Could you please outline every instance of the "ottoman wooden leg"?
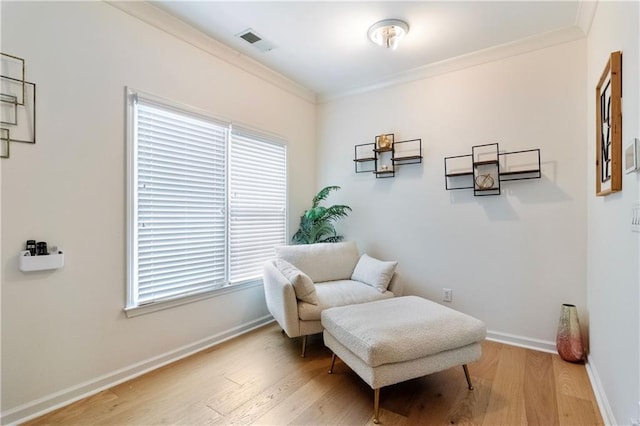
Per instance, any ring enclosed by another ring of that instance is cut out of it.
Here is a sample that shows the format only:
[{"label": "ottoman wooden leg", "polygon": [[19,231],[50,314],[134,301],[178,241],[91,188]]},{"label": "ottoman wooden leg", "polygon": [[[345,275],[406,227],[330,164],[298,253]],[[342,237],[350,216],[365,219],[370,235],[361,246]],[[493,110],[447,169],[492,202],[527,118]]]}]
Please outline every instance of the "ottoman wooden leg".
[{"label": "ottoman wooden leg", "polygon": [[375,390],[374,388],[374,414],[373,423],[375,424],[379,424],[379,402],[380,388],[376,388]]},{"label": "ottoman wooden leg", "polygon": [[464,363],[463,367],[465,375],[468,385],[468,389],[470,390],[474,390],[474,388],[471,383],[470,377],[467,365],[465,364]]},{"label": "ottoman wooden leg", "polygon": [[305,336],[302,336],[302,350],[301,357],[305,357],[306,346],[307,342],[307,335],[303,335]]}]

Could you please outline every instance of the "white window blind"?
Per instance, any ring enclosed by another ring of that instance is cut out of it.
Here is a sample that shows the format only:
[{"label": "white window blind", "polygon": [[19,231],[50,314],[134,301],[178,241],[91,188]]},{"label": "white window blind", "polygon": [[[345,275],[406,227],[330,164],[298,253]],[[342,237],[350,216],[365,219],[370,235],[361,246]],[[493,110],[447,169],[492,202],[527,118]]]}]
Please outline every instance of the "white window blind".
[{"label": "white window blind", "polygon": [[247,130],[235,128],[232,133],[230,123],[214,119],[202,112],[129,89],[128,104],[128,254],[127,316],[133,316],[210,296],[214,290],[236,286],[240,288],[261,278],[264,263],[274,256],[274,246],[286,244],[286,145]]},{"label": "white window blind", "polygon": [[137,167],[137,244],[135,248],[137,260],[137,285],[134,304],[139,305],[160,300],[173,298],[210,290],[225,283],[226,225],[226,154],[225,150],[227,129],[208,121],[183,113],[176,113],[167,108],[140,100],[136,103],[137,121],[137,141],[136,145]]},{"label": "white window blind", "polygon": [[230,237],[230,279],[231,283],[244,281],[261,276],[264,263],[275,255],[274,246],[286,244],[286,146],[265,140],[245,132],[234,130],[231,134],[229,171],[230,199],[230,223],[229,227]]}]

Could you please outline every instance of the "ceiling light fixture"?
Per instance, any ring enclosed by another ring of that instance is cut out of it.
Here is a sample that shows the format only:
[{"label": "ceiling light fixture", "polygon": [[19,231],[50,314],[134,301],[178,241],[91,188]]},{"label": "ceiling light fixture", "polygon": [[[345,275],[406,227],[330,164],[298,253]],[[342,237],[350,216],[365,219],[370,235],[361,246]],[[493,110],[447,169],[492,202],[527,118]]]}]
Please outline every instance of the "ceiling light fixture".
[{"label": "ceiling light fixture", "polygon": [[409,25],[404,21],[396,19],[386,19],[373,24],[368,31],[368,36],[371,41],[381,46],[395,50],[399,42],[409,31]]}]

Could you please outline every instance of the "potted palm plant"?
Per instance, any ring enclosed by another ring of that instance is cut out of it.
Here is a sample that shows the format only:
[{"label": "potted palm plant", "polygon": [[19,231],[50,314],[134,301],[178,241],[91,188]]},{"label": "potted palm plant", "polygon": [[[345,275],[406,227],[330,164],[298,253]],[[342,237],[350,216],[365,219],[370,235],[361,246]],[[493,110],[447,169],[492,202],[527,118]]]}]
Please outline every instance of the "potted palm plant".
[{"label": "potted palm plant", "polygon": [[339,235],[338,236],[333,224],[337,220],[343,217],[347,217],[349,213],[352,209],[348,206],[344,205],[333,205],[329,207],[319,206],[320,202],[326,199],[331,191],[340,190],[340,186],[327,186],[318,192],[313,199],[312,207],[304,212],[300,219],[300,227],[297,232],[293,235],[292,240],[295,244],[303,244],[340,242],[344,237]]}]

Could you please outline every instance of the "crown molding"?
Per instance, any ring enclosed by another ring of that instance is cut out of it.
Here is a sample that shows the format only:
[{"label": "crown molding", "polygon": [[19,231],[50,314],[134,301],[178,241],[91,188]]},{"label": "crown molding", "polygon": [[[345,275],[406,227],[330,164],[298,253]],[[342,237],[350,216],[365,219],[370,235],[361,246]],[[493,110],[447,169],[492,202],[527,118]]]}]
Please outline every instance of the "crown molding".
[{"label": "crown molding", "polygon": [[144,22],[177,38],[248,73],[309,102],[316,104],[316,94],[309,89],[299,84],[216,40],[147,1],[127,1],[105,0],[106,3]]},{"label": "crown molding", "polygon": [[411,82],[491,62],[549,47],[574,41],[585,37],[585,33],[578,26],[571,26],[562,29],[518,40],[467,54],[423,66],[398,74],[392,78],[344,91],[322,94],[318,94],[318,104],[325,103],[347,97]]},{"label": "crown molding", "polygon": [[586,37],[589,33],[594,18],[598,3],[598,0],[582,0],[579,5],[577,15],[576,13],[575,25],[579,27],[583,32]]},{"label": "crown molding", "polygon": [[430,64],[400,73],[391,78],[367,84],[348,90],[318,94],[218,41],[147,1],[131,1],[105,0],[106,3],[142,21],[216,57],[252,75],[278,87],[310,103],[319,104],[427,78],[491,62],[584,38],[590,30],[599,0],[581,0],[576,16],[574,25],[558,30],[522,39]]}]

